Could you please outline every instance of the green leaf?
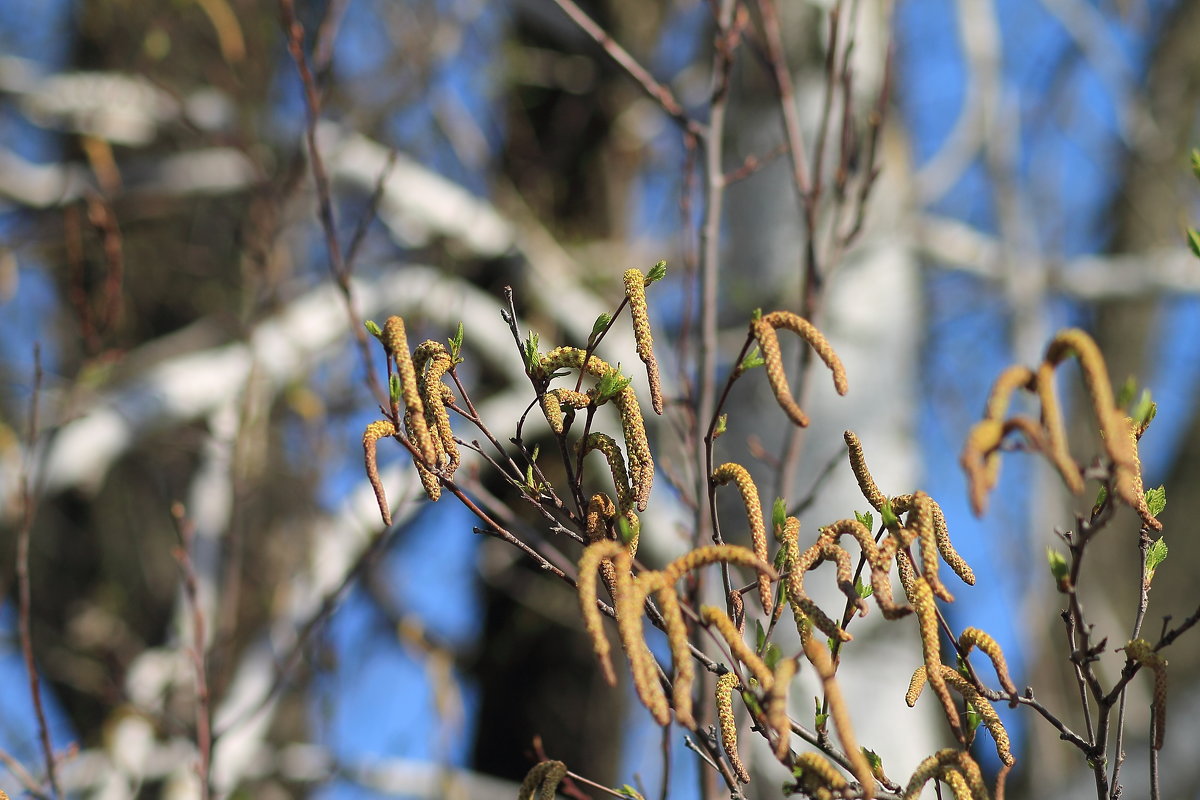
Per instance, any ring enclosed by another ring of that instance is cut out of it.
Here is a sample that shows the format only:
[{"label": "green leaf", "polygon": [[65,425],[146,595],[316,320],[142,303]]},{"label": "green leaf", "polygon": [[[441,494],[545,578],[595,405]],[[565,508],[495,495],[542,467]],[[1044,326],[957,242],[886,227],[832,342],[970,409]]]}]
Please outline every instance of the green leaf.
[{"label": "green leaf", "polygon": [[1148,585],[1152,581],[1157,567],[1168,557],[1168,548],[1163,538],[1161,537],[1150,546],[1147,552],[1145,568],[1146,572],[1145,583]]},{"label": "green leaf", "polygon": [[389,378],[389,395],[392,404],[398,404],[402,395],[402,390],[399,375],[393,373]]},{"label": "green leaf", "polygon": [[727,428],[728,415],[725,412],[718,417],[716,428],[715,426],[713,435],[714,439],[726,432]]},{"label": "green leaf", "polygon": [[1116,404],[1118,408],[1127,408],[1133,400],[1137,390],[1137,384],[1135,379],[1132,375],[1127,377],[1125,381],[1118,392]]},{"label": "green leaf", "polygon": [[1164,509],[1167,503],[1165,491],[1165,487],[1160,485],[1159,487],[1145,491],[1145,497],[1147,505],[1152,516],[1157,517]]},{"label": "green leaf", "polygon": [[1150,389],[1143,389],[1139,399],[1131,414],[1131,416],[1136,424],[1140,426],[1146,418],[1152,414],[1151,410],[1155,405],[1152,399]]},{"label": "green leaf", "polygon": [[974,708],[970,703],[966,703],[966,712],[967,730],[968,734],[972,734],[982,722],[982,717]]},{"label": "green leaf", "polygon": [[1193,149],[1191,153],[1191,165],[1194,176],[1200,181],[1200,150]]},{"label": "green leaf", "polygon": [[742,372],[765,365],[765,359],[763,358],[759,347],[755,346],[753,350],[742,360],[738,367],[738,371]]},{"label": "green leaf", "polygon": [[539,338],[537,333],[530,331],[523,345],[526,370],[531,373],[537,370],[541,361],[539,349]]},{"label": "green leaf", "polygon": [[873,517],[870,512],[860,513],[855,510],[854,514],[857,521],[870,531],[874,531],[873,521]]},{"label": "green leaf", "polygon": [[664,260],[660,260],[651,268],[645,279],[645,285],[647,286],[664,278],[667,272],[667,262]]},{"label": "green leaf", "polygon": [[597,383],[597,403],[603,403],[625,390],[632,383],[632,378],[621,375],[619,361],[616,368],[604,374]]},{"label": "green leaf", "polygon": [[773,505],[772,512],[772,522],[777,536],[783,529],[786,523],[787,511],[786,504],[783,498],[776,498]]},{"label": "green leaf", "polygon": [[756,645],[755,650],[759,653],[763,652],[764,647],[766,643],[766,633],[760,621],[756,619],[755,622],[755,627]]},{"label": "green leaf", "polygon": [[879,772],[882,768],[882,759],[877,753],[865,747],[860,748],[866,758],[873,773]]},{"label": "green leaf", "polygon": [[856,578],[855,586],[855,590],[859,598],[865,599],[873,593],[872,587],[870,585],[864,584],[861,578]]},{"label": "green leaf", "polygon": [[1200,233],[1196,229],[1189,226],[1186,232],[1189,247],[1195,256],[1200,257]]},{"label": "green leaf", "polygon": [[885,498],[881,511],[880,509],[882,524],[891,531],[900,527],[900,520],[893,510],[889,499]]},{"label": "green leaf", "polygon": [[748,690],[743,690],[741,693],[743,700],[746,705],[754,714],[759,715],[763,713],[762,707],[754,693]]},{"label": "green leaf", "polygon": [[630,798],[633,800],[645,800],[644,796],[634,788],[627,784],[623,784],[618,793],[622,796]]},{"label": "green leaf", "polygon": [[1102,486],[1099,490],[1093,506],[1092,512],[1093,516],[1099,513],[1108,499],[1108,493],[1106,488]]},{"label": "green leaf", "polygon": [[1060,589],[1064,587],[1069,574],[1069,566],[1065,557],[1053,548],[1047,548],[1047,559],[1053,576]]},{"label": "green leaf", "polygon": [[618,536],[622,544],[629,545],[633,540],[635,532],[634,527],[625,515],[617,517],[617,530]]},{"label": "green leaf", "polygon": [[366,330],[373,336],[377,338],[381,335],[382,332],[379,326],[372,320],[367,319],[364,323]]},{"label": "green leaf", "polygon": [[763,659],[768,668],[773,672],[782,656],[782,652],[778,645],[772,641],[767,644]]},{"label": "green leaf", "polygon": [[760,320],[763,316],[763,312],[761,308],[755,308],[752,314],[752,320],[756,322]]},{"label": "green leaf", "polygon": [[815,710],[814,717],[814,726],[819,729],[823,728],[829,717],[829,713],[822,713],[820,701],[815,695],[814,698],[814,706]]},{"label": "green leaf", "polygon": [[449,340],[450,354],[453,363],[457,364],[462,362],[461,353],[461,349],[464,338],[464,325],[460,321],[455,335]]},{"label": "green leaf", "polygon": [[613,317],[607,313],[602,313],[596,318],[588,340],[589,345],[593,344],[599,334],[604,331],[611,321]]}]

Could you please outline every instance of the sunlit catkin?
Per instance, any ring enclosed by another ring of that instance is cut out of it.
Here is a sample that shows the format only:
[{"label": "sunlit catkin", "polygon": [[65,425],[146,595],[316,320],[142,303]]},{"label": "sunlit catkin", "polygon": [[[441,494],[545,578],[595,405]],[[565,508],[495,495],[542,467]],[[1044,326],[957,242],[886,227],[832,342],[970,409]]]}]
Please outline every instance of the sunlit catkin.
[{"label": "sunlit catkin", "polygon": [[945,665],[939,665],[934,668],[920,667],[914,672],[905,699],[907,704],[912,708],[921,693],[926,680],[933,684],[931,676],[936,674],[946,685],[955,689],[975,710],[980,716],[982,725],[991,733],[996,744],[997,753],[1003,764],[1010,766],[1015,763],[1008,734],[994,708],[988,699],[982,696],[970,682],[954,669]]},{"label": "sunlit catkin", "polygon": [[564,762],[558,761],[541,761],[530,769],[518,790],[518,800],[554,800],[559,784],[566,775],[568,770]]},{"label": "sunlit catkin", "polygon": [[639,269],[629,269],[624,274],[624,283],[631,313],[638,356],[645,363],[653,408],[656,414],[663,414],[663,401],[661,384],[657,362],[653,350],[653,341],[649,319],[645,288],[645,276]]},{"label": "sunlit catkin", "polygon": [[959,642],[963,659],[967,658],[972,648],[977,648],[986,654],[992,663],[1002,687],[1010,696],[1017,696],[1017,689],[1009,673],[1005,657],[999,645],[994,638],[985,632],[975,627],[969,627],[964,629],[960,635]]},{"label": "sunlit catkin", "polygon": [[745,642],[731,619],[722,611],[712,606],[705,605],[700,608],[702,623],[715,627],[727,643],[733,656],[745,665],[759,682],[764,690],[769,691],[774,684],[774,675],[761,658]]},{"label": "sunlit catkin", "polygon": [[792,422],[801,427],[807,427],[809,419],[793,398],[784,367],[776,330],[781,327],[795,332],[808,343],[831,370],[835,387],[840,396],[848,392],[848,383],[843,365],[824,335],[806,319],[787,311],[775,311],[751,322],[751,332],[757,341],[764,360],[769,381],[777,401]]},{"label": "sunlit catkin", "polygon": [[[718,485],[735,482],[743,500],[755,554],[764,562],[769,561],[766,533],[761,503],[757,488],[747,470],[739,464],[730,462],[721,465],[714,472],[712,478],[714,483]],[[765,613],[770,614],[773,608],[773,599],[770,579],[760,572],[758,579],[759,598]]]},{"label": "sunlit catkin", "polygon": [[824,797],[843,796],[849,786],[848,782],[830,761],[818,753],[808,752],[797,755],[793,765],[801,769],[799,787],[813,797]]},{"label": "sunlit catkin", "polygon": [[362,440],[363,444],[366,474],[373,489],[384,524],[390,526],[392,521],[390,509],[379,474],[376,455],[377,441],[381,438],[393,436],[396,432],[394,424],[387,420],[381,420],[369,424],[364,432]]},{"label": "sunlit catkin", "polygon": [[673,702],[677,721],[685,727],[694,728],[696,723],[692,713],[692,690],[695,680],[695,667],[691,657],[686,626],[674,586],[664,579],[663,586],[656,591],[659,606],[672,657],[674,676],[673,689]]},{"label": "sunlit catkin", "polygon": [[942,665],[936,607],[933,593],[924,577],[915,575],[912,582],[912,588],[909,598],[915,610],[919,625],[928,682],[941,702],[952,731],[959,742],[965,741],[958,712],[940,669]]},{"label": "sunlit catkin", "polygon": [[796,673],[798,664],[795,658],[780,659],[776,666],[773,686],[766,696],[765,713],[769,725],[775,730],[777,738],[774,751],[776,758],[786,765],[790,749],[791,730],[787,707],[788,690],[792,679]]},{"label": "sunlit catkin", "polygon": [[1154,672],[1153,708],[1155,716],[1154,747],[1157,751],[1162,748],[1165,735],[1167,680],[1167,661],[1145,640],[1140,638],[1130,641],[1124,648],[1128,657]]},{"label": "sunlit catkin", "polygon": [[847,445],[849,461],[857,482],[864,497],[876,510],[881,510],[887,498],[879,489],[872,476],[866,463],[862,444],[854,432],[847,430],[844,434],[844,439]]},{"label": "sunlit catkin", "polygon": [[615,571],[618,596],[629,582],[630,558],[626,550],[616,541],[605,539],[591,543],[584,551],[579,562],[577,588],[585,629],[593,644],[593,648],[606,682],[611,686],[616,686],[616,678],[610,658],[610,645],[603,629],[602,615],[597,605],[596,575],[599,567],[607,560],[611,561]]},{"label": "sunlit catkin", "polygon": [[423,461],[428,465],[436,466],[437,455],[433,440],[426,425],[424,405],[421,398],[415,368],[408,347],[404,322],[399,316],[391,316],[385,321],[380,338],[388,353],[394,360],[400,384],[402,399],[411,416],[411,430],[414,443]]},{"label": "sunlit catkin", "polygon": [[738,753],[737,726],[732,704],[732,696],[734,689],[740,688],[741,684],[736,674],[732,672],[726,672],[719,677],[716,684],[715,700],[721,736],[722,744],[737,778],[740,783],[750,783],[750,776]]},{"label": "sunlit catkin", "polygon": [[815,668],[822,682],[826,702],[844,752],[850,761],[853,773],[862,787],[861,797],[865,800],[871,800],[875,797],[876,785],[874,775],[866,756],[858,745],[842,693],[829,652],[824,642],[818,641],[816,637],[811,637],[803,642],[805,655]]}]

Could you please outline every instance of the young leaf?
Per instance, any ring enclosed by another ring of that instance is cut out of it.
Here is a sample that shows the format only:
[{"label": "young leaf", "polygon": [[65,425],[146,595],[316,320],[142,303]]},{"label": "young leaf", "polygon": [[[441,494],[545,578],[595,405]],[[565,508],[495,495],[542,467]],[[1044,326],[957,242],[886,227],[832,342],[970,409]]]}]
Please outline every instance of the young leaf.
[{"label": "young leaf", "polygon": [[865,747],[860,748],[867,760],[872,772],[878,774],[878,772],[882,770],[882,760],[880,756],[872,750]]},{"label": "young leaf", "polygon": [[898,517],[893,510],[890,501],[885,498],[882,508],[880,511],[882,524],[890,530],[894,530],[900,526],[900,522]]},{"label": "young leaf", "polygon": [[456,333],[449,341],[450,356],[454,364],[462,363],[461,353],[461,349],[464,337],[464,325],[460,321]]},{"label": "young leaf", "polygon": [[619,361],[616,368],[602,376],[597,384],[597,404],[604,403],[621,392],[631,384],[633,378],[622,375]]},{"label": "young leaf", "polygon": [[874,531],[873,520],[873,516],[870,512],[860,513],[855,510],[854,514],[857,521],[870,531]]},{"label": "young leaf", "polygon": [[392,405],[398,404],[402,395],[402,389],[399,375],[393,373],[389,379],[389,394]]},{"label": "young leaf", "polygon": [[747,354],[738,367],[738,371],[742,372],[765,365],[765,360],[762,355],[759,347],[755,346],[753,350]]},{"label": "young leaf", "polygon": [[774,528],[777,533],[783,530],[786,523],[787,511],[785,501],[781,498],[776,498],[773,505],[772,512],[772,521]]},{"label": "young leaf", "polygon": [[524,351],[525,365],[528,372],[534,372],[540,364],[539,338],[537,333],[530,331],[524,343]]},{"label": "young leaf", "polygon": [[858,596],[863,599],[869,597],[873,591],[871,586],[863,583],[862,578],[856,578],[855,589]]},{"label": "young leaf", "polygon": [[1132,413],[1131,416],[1137,426],[1142,426],[1152,414],[1152,410],[1155,404],[1152,399],[1149,389],[1143,389],[1142,393],[1135,408]]},{"label": "young leaf", "polygon": [[1146,503],[1152,516],[1157,517],[1164,509],[1166,505],[1166,500],[1165,487],[1160,485],[1160,487],[1154,489],[1150,489],[1145,492]]},{"label": "young leaf", "polygon": [[667,271],[667,262],[664,260],[660,260],[651,268],[645,279],[645,285],[647,286],[664,278]]},{"label": "young leaf", "polygon": [[970,703],[966,703],[966,719],[968,735],[973,734],[982,721],[982,717],[974,708]]},{"label": "young leaf", "polygon": [[626,516],[622,515],[617,517],[617,529],[618,536],[622,544],[628,545],[633,541],[634,533],[633,527]]},{"label": "young leaf", "polygon": [[[761,715],[763,711],[762,707],[754,693],[748,690],[743,690],[741,694],[744,702],[754,715]],[[757,682],[751,677],[752,684],[757,685]]]},{"label": "young leaf", "polygon": [[1047,559],[1053,576],[1060,591],[1065,591],[1068,585],[1069,567],[1065,557],[1052,548],[1047,548]]},{"label": "young leaf", "polygon": [[772,671],[774,671],[782,655],[782,651],[777,644],[772,641],[767,644],[763,659],[768,668]]},{"label": "young leaf", "polygon": [[589,345],[594,343],[597,337],[609,324],[612,318],[610,314],[606,313],[601,313],[594,322],[588,341]]},{"label": "young leaf", "polygon": [[760,621],[756,619],[755,622],[756,648],[756,652],[760,653],[763,652],[764,646],[766,643],[766,636],[765,631]]},{"label": "young leaf", "polygon": [[718,417],[716,428],[715,426],[713,435],[714,439],[726,432],[727,428],[728,415],[724,413]]},{"label": "young leaf", "polygon": [[1118,408],[1127,408],[1133,400],[1137,390],[1137,384],[1135,379],[1131,374],[1125,381],[1118,392],[1116,404]]},{"label": "young leaf", "polygon": [[367,319],[364,323],[366,330],[373,336],[377,338],[381,335],[382,332],[379,326],[372,320]]},{"label": "young leaf", "polygon": [[1191,165],[1194,176],[1200,181],[1200,150],[1193,149],[1191,153]]},{"label": "young leaf", "polygon": [[632,800],[645,800],[644,796],[634,788],[627,784],[623,784],[618,793],[622,796],[630,798]]},{"label": "young leaf", "polygon": [[1150,546],[1147,552],[1146,561],[1146,576],[1145,581],[1147,585],[1151,582],[1158,566],[1167,558],[1168,552],[1168,548],[1163,538],[1161,537]]},{"label": "young leaf", "polygon": [[814,706],[815,710],[814,717],[814,724],[817,729],[822,729],[828,719],[829,715],[828,713],[822,713],[820,700],[814,695]]},{"label": "young leaf", "polygon": [[1108,493],[1106,487],[1100,487],[1092,510],[1092,515],[1094,516],[1100,512],[1108,498]]},{"label": "young leaf", "polygon": [[1189,248],[1195,256],[1200,257],[1200,233],[1196,229],[1189,226],[1186,232]]}]

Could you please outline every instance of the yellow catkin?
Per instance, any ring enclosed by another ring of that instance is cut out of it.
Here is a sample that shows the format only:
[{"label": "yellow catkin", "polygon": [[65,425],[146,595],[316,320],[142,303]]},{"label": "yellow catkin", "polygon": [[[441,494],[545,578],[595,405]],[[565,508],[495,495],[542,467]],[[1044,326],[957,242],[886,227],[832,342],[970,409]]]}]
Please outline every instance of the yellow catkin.
[{"label": "yellow catkin", "polygon": [[566,775],[568,770],[564,762],[558,761],[541,761],[530,769],[518,790],[518,800],[553,800],[559,784]]},{"label": "yellow catkin", "polygon": [[972,648],[977,648],[988,656],[992,663],[1002,687],[1010,696],[1017,696],[1017,688],[1011,678],[1008,669],[1005,657],[999,645],[993,637],[978,628],[968,627],[961,632],[959,642],[964,660],[968,656]]},{"label": "yellow catkin", "polygon": [[692,690],[695,680],[695,669],[690,652],[687,629],[676,593],[673,585],[665,583],[656,593],[672,657],[674,674],[673,691],[673,702],[677,721],[686,728],[694,728],[696,723],[692,713]]},{"label": "yellow catkin", "polygon": [[773,686],[766,696],[765,713],[768,724],[777,732],[777,738],[775,746],[775,757],[786,765],[790,749],[790,739],[791,731],[787,705],[788,691],[790,684],[796,673],[798,664],[795,658],[780,659],[775,669]]},{"label": "yellow catkin", "polygon": [[617,542],[606,539],[594,542],[585,549],[579,561],[577,588],[585,629],[592,641],[594,652],[600,664],[603,676],[610,686],[616,686],[616,678],[611,661],[609,642],[604,632],[602,616],[597,604],[596,572],[607,560],[614,567],[619,597],[629,577],[630,558],[626,550]]},{"label": "yellow catkin", "polygon": [[942,664],[936,606],[932,590],[923,576],[915,576],[912,582],[912,591],[909,598],[915,610],[919,625],[928,681],[941,702],[951,728],[958,742],[965,741],[958,713],[940,668]]},{"label": "yellow catkin", "polygon": [[[597,493],[590,498],[585,521],[585,541],[589,544],[604,540],[610,540],[610,527],[616,513],[615,507],[611,499],[605,494]],[[599,567],[601,575],[611,595],[615,597],[616,593],[616,569],[611,560],[605,559],[600,561]]]},{"label": "yellow catkin", "polygon": [[366,428],[363,435],[364,462],[367,476],[373,489],[384,524],[390,526],[392,521],[390,509],[379,474],[376,453],[378,439],[393,436],[396,432],[394,424],[386,420],[381,420],[369,424]]},{"label": "yellow catkin", "polygon": [[939,552],[934,531],[932,502],[928,495],[918,490],[912,496],[907,528],[915,529],[920,546],[922,565],[922,574],[935,595],[946,602],[953,602],[954,598],[941,582],[939,576]]},{"label": "yellow catkin", "polygon": [[1016,762],[1011,750],[1011,743],[1006,730],[994,708],[988,699],[982,696],[970,682],[954,669],[945,665],[939,665],[934,673],[927,666],[918,667],[914,672],[905,700],[910,707],[914,706],[922,691],[927,678],[932,674],[936,674],[946,685],[955,689],[975,710],[979,714],[983,726],[991,733],[996,744],[997,752],[1003,764],[1010,766]]},{"label": "yellow catkin", "polygon": [[400,385],[403,402],[411,417],[411,430],[415,445],[423,461],[429,465],[436,465],[437,455],[433,440],[426,425],[424,406],[420,393],[415,368],[408,348],[404,321],[398,316],[391,316],[385,321],[380,338],[388,353],[394,360]]},{"label": "yellow catkin", "polygon": [[844,366],[821,332],[807,320],[791,312],[777,311],[765,315],[751,323],[751,332],[757,341],[764,360],[769,381],[778,403],[792,422],[801,427],[807,427],[809,420],[792,396],[783,365],[776,329],[783,328],[793,331],[810,344],[832,372],[835,388],[840,395],[845,395],[849,389]]},{"label": "yellow catkin", "polygon": [[719,677],[716,683],[715,699],[722,743],[739,783],[750,783],[750,776],[738,753],[737,744],[737,726],[732,704],[732,692],[742,685],[734,672],[726,672]]},{"label": "yellow catkin", "polygon": [[1153,708],[1155,713],[1154,750],[1162,749],[1165,733],[1167,678],[1167,661],[1145,640],[1140,638],[1131,641],[1124,647],[1128,657],[1154,672]]},{"label": "yellow catkin", "polygon": [[576,443],[576,449],[584,455],[593,450],[600,451],[608,464],[614,485],[618,510],[625,518],[632,535],[629,545],[630,555],[636,555],[640,534],[640,520],[634,509],[634,498],[622,451],[614,439],[606,434],[594,431]]},{"label": "yellow catkin", "polygon": [[778,574],[771,564],[759,558],[755,553],[744,547],[725,544],[699,547],[672,561],[663,571],[672,583],[686,573],[701,567],[716,563],[728,563],[754,569],[769,580],[777,578]]},{"label": "yellow catkin", "polygon": [[878,488],[867,466],[861,442],[854,432],[847,430],[844,435],[851,467],[864,498],[877,510],[881,510],[887,498]]},{"label": "yellow catkin", "polygon": [[1040,424],[1027,416],[1017,415],[1003,421],[984,419],[972,426],[960,457],[960,463],[967,477],[969,494],[973,512],[980,517],[987,509],[988,495],[998,483],[1000,462],[1000,449],[1004,439],[1014,432],[1021,433],[1033,450],[1049,454],[1051,449]]},{"label": "yellow catkin", "polygon": [[964,583],[974,586],[976,580],[973,571],[964,559],[957,552],[951,542],[944,514],[939,504],[930,498],[933,514],[933,526],[937,549],[946,563]]},{"label": "yellow catkin", "polygon": [[[633,496],[639,511],[645,511],[653,483],[654,465],[642,416],[633,387],[629,385],[614,397],[621,419],[623,436],[626,443]],[[540,369],[549,375],[556,369],[566,368],[579,369],[596,378],[601,378],[617,370],[593,354],[584,364],[585,351],[571,347],[559,347],[542,356]]]},{"label": "yellow catkin", "polygon": [[798,555],[790,565],[786,587],[790,602],[811,620],[812,624],[828,636],[845,641],[852,641],[852,636],[831,619],[804,591],[804,575],[822,556],[819,542]]},{"label": "yellow catkin", "polygon": [[[432,502],[439,501],[441,494],[441,485],[437,474],[429,468],[420,460],[414,458],[414,463],[417,470],[423,489]],[[410,438],[416,439],[414,420],[422,416],[409,409],[404,412],[404,427]],[[434,459],[432,463],[437,463],[441,457],[438,439],[434,437],[429,437],[434,447]]]},{"label": "yellow catkin", "polygon": [[1151,513],[1146,501],[1141,471],[1141,463],[1138,451],[1138,436],[1135,423],[1131,417],[1122,417],[1121,423],[1126,439],[1126,448],[1132,463],[1131,469],[1117,471],[1114,488],[1117,495],[1130,505],[1139,516],[1146,527],[1157,531],[1162,529],[1162,524]]},{"label": "yellow catkin", "polygon": [[453,402],[453,392],[442,381],[444,375],[454,364],[443,344],[428,339],[417,348],[413,355],[414,367],[418,376],[418,385],[423,404],[427,428],[433,436],[438,458],[436,465],[451,477],[460,464],[461,459],[449,420],[447,406]]},{"label": "yellow catkin", "polygon": [[712,606],[701,606],[701,619],[703,623],[716,628],[718,632],[726,641],[734,658],[743,663],[759,682],[764,690],[769,691],[774,683],[774,676],[763,660],[747,645],[731,619],[722,611]]},{"label": "yellow catkin", "polygon": [[850,785],[829,760],[817,753],[807,752],[798,755],[794,761],[794,766],[802,768],[797,788],[817,800],[831,800],[844,795]]},{"label": "yellow catkin", "polygon": [[967,783],[965,776],[955,767],[951,766],[943,766],[939,773],[939,777],[951,790],[957,800],[975,800],[970,788]]},{"label": "yellow catkin", "polygon": [[[755,554],[764,562],[769,561],[765,526],[759,493],[748,471],[739,464],[730,462],[721,465],[714,472],[712,478],[716,485],[735,483],[741,495],[745,508]],[[760,601],[765,613],[771,614],[773,609],[773,597],[770,579],[760,572],[758,579],[758,589]]]},{"label": "yellow catkin", "polygon": [[[965,782],[969,795],[977,800],[987,800],[987,791],[978,765],[965,751],[947,748],[932,755],[922,761],[912,775],[902,795],[903,800],[916,800],[927,782],[932,779],[939,778],[951,771],[959,775]],[[950,784],[953,789],[955,784]]]},{"label": "yellow catkin", "polygon": [[558,388],[545,391],[541,399],[541,406],[548,422],[553,432],[561,435],[564,431],[564,418],[562,410],[563,406],[576,410],[585,408],[590,404],[592,399],[588,394],[564,388]]},{"label": "yellow catkin", "polygon": [[631,313],[638,356],[646,366],[653,408],[656,414],[663,414],[663,398],[658,366],[653,350],[653,340],[649,320],[645,289],[645,276],[639,269],[629,269],[624,274],[623,279]]},{"label": "yellow catkin", "polygon": [[[622,581],[616,601],[619,633],[630,665],[635,689],[641,701],[659,726],[664,726],[670,723],[670,708],[658,676],[657,662],[647,646],[643,635],[643,622],[644,604],[646,595],[661,585],[661,573],[646,573],[637,580],[627,580],[619,577]],[[630,559],[626,550],[624,558]]]},{"label": "yellow catkin", "polygon": [[861,797],[865,800],[871,800],[875,797],[876,786],[873,772],[866,756],[858,745],[850,720],[850,716],[837,681],[834,668],[826,644],[811,636],[804,644],[805,655],[815,668],[822,681],[826,702],[844,752],[850,761],[853,773],[862,787]]}]

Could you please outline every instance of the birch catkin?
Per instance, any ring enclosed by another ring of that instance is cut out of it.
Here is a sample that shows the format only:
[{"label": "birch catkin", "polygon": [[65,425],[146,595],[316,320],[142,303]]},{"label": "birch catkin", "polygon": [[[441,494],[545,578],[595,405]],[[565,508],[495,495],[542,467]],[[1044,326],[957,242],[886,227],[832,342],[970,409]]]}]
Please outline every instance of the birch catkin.
[{"label": "birch catkin", "polygon": [[624,274],[624,283],[632,318],[637,352],[646,367],[653,409],[660,416],[663,412],[663,401],[661,383],[658,366],[653,350],[653,340],[650,326],[645,289],[645,276],[639,269],[629,269]]},{"label": "birch catkin", "polygon": [[[731,482],[735,483],[741,495],[745,509],[755,554],[763,562],[769,561],[765,526],[760,498],[757,488],[747,470],[739,464],[730,462],[721,465],[714,472],[712,477],[715,484],[719,485]],[[765,613],[771,614],[773,607],[773,597],[770,579],[764,574],[760,573],[757,580],[759,598]]]},{"label": "birch catkin", "polygon": [[400,384],[403,401],[411,416],[411,430],[415,444],[425,465],[437,466],[437,453],[426,423],[424,405],[421,398],[415,368],[408,347],[404,322],[400,316],[391,316],[385,321],[380,338],[388,353],[394,360]]},{"label": "birch catkin", "polygon": [[764,360],[769,381],[778,403],[792,422],[801,427],[808,427],[809,419],[793,398],[784,367],[776,330],[781,327],[793,331],[808,343],[831,370],[836,391],[842,396],[848,392],[848,384],[844,368],[836,353],[820,331],[804,318],[787,311],[776,311],[763,316],[751,323],[751,332],[757,341]]}]

